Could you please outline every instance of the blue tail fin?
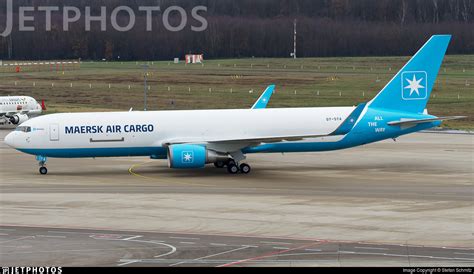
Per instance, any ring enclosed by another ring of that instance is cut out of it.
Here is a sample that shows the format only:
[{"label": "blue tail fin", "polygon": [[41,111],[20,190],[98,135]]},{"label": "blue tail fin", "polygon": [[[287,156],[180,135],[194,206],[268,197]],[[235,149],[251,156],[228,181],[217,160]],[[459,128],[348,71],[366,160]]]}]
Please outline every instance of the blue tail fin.
[{"label": "blue tail fin", "polygon": [[252,109],[265,109],[267,106],[273,94],[275,89],[275,85],[271,85],[267,87],[267,88],[262,94],[252,107]]},{"label": "blue tail fin", "polygon": [[452,35],[433,35],[426,43],[411,59],[392,79],[373,100],[369,103],[369,107],[389,109],[404,112],[419,113],[423,113],[425,109],[435,82]]}]

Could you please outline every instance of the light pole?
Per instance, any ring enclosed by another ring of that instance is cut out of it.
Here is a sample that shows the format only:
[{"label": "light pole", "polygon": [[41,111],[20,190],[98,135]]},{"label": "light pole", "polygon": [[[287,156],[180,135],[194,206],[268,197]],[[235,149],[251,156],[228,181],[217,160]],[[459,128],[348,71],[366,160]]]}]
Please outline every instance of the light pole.
[{"label": "light pole", "polygon": [[294,45],[293,58],[296,59],[297,57],[297,21],[295,18],[294,23]]},{"label": "light pole", "polygon": [[8,38],[9,41],[7,41],[8,49],[8,59],[11,60],[12,60],[13,50],[12,35],[11,33]]},{"label": "light pole", "polygon": [[144,66],[143,64],[144,72],[144,111],[147,111],[147,82],[148,68],[149,66],[145,64]]}]

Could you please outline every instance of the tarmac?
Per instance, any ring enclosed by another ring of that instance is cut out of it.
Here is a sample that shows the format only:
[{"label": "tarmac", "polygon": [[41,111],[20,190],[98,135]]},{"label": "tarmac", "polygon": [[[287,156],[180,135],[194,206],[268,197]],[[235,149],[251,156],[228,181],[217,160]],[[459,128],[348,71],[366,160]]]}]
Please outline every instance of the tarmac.
[{"label": "tarmac", "polygon": [[40,176],[34,156],[23,154],[6,146],[2,140],[9,131],[0,131],[0,265],[114,266],[434,266],[474,266],[474,226],[473,189],[474,135],[458,134],[417,133],[399,138],[396,143],[391,140],[347,150],[320,153],[266,154],[249,155],[248,160],[253,169],[251,174],[230,175],[224,170],[211,167],[200,170],[171,170],[164,161],[141,158],[48,159],[49,174]]}]

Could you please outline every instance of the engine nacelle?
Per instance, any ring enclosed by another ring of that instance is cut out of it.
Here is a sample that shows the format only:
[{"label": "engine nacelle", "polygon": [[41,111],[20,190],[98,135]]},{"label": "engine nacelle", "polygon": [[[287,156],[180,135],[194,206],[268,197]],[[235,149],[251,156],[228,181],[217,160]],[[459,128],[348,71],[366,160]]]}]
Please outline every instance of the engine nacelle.
[{"label": "engine nacelle", "polygon": [[218,161],[225,161],[229,159],[229,157],[227,154],[221,153],[215,151],[209,150],[203,145],[193,145],[181,144],[179,145],[172,145],[168,147],[168,164],[170,168],[183,169],[203,168],[207,164],[214,163]]},{"label": "engine nacelle", "polygon": [[15,125],[18,125],[28,120],[30,118],[27,115],[23,114],[15,114],[17,115],[10,116],[9,119],[10,122]]}]

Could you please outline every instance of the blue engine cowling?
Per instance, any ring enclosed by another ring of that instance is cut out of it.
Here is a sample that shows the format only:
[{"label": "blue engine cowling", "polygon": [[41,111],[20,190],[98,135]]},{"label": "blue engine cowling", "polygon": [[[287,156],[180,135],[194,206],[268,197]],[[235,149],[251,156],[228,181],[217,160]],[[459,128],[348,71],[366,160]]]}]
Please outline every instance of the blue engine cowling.
[{"label": "blue engine cowling", "polygon": [[180,145],[173,145],[168,147],[168,163],[170,168],[184,169],[187,168],[203,168],[206,164],[207,160],[206,159],[206,147],[198,145],[189,145],[184,144]]},{"label": "blue engine cowling", "polygon": [[218,161],[224,161],[229,158],[227,154],[215,152],[216,151],[209,150],[203,145],[198,145],[181,144],[177,145],[172,145],[168,147],[168,164],[170,168],[183,169],[203,168],[206,164],[211,163]]}]

